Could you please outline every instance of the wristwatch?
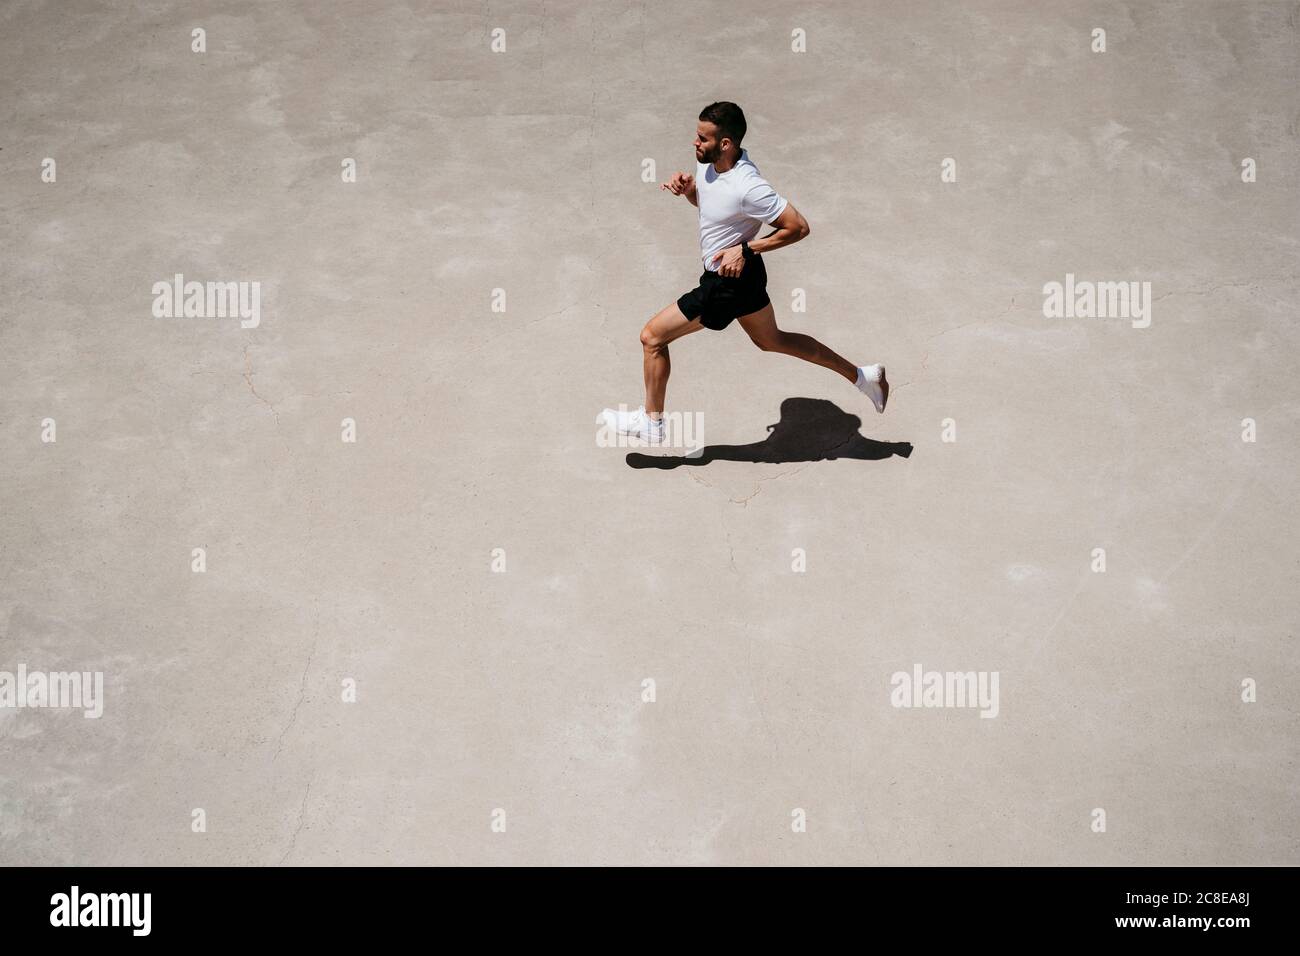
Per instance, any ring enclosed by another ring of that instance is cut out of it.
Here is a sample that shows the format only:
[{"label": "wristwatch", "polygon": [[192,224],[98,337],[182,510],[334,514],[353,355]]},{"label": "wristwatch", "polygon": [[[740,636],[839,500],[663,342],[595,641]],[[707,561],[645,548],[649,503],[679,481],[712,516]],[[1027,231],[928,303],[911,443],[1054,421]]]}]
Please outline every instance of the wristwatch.
[{"label": "wristwatch", "polygon": [[749,245],[747,241],[741,243],[743,259],[748,260],[753,258],[756,254]]}]

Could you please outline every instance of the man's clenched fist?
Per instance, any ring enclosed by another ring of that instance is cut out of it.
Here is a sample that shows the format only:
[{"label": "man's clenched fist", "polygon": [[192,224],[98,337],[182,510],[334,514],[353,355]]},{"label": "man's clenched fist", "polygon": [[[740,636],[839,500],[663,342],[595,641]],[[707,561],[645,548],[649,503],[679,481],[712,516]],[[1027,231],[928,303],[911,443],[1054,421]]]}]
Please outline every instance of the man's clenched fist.
[{"label": "man's clenched fist", "polygon": [[685,195],[689,198],[695,191],[694,177],[678,170],[671,178],[668,182],[661,185],[661,188],[668,190],[674,195]]}]

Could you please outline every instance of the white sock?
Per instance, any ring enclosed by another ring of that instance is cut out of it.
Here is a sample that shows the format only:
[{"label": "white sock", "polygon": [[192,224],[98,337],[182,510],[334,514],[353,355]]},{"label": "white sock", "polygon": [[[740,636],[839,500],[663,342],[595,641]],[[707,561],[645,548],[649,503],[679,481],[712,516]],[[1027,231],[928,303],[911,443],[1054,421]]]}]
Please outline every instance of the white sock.
[{"label": "white sock", "polygon": [[870,398],[878,413],[883,413],[885,397],[881,382],[883,375],[883,369],[878,363],[870,366],[859,367],[856,388]]},{"label": "white sock", "polygon": [[858,374],[855,384],[859,390],[864,390],[864,386],[878,382],[880,378],[880,366],[877,364],[867,366],[862,366],[857,369]]}]

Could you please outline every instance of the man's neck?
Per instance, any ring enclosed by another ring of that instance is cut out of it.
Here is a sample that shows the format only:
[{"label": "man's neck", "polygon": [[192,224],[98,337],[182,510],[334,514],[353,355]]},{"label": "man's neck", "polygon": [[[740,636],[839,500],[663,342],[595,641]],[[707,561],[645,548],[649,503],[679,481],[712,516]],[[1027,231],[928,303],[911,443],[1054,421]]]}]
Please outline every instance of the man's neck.
[{"label": "man's neck", "polygon": [[729,161],[727,156],[723,156],[712,164],[717,173],[724,173],[730,170],[738,161],[742,153],[742,149],[737,149]]}]

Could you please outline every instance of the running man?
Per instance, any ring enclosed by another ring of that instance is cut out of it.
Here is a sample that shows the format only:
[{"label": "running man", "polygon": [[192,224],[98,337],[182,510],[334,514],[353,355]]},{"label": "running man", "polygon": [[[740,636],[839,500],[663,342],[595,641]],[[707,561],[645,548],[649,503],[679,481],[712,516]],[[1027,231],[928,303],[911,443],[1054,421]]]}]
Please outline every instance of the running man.
[{"label": "running man", "polygon": [[[766,288],[767,277],[762,254],[788,245],[810,235],[808,223],[792,204],[772,189],[741,145],[747,125],[739,105],[715,101],[700,113],[694,145],[697,163],[695,177],[678,171],[661,188],[687,199],[698,208],[703,270],[698,287],[684,294],[649,320],[642,330],[645,404],[632,411],[603,410],[602,419],[609,428],[656,444],[664,439],[663,411],[670,368],[668,343],[704,328],[721,331],[736,319],[758,349],[790,355],[835,371],[869,397],[878,412],[883,413],[890,392],[883,365],[855,366],[809,335],[779,330]],[[768,236],[756,238],[764,223],[776,227]]]}]

